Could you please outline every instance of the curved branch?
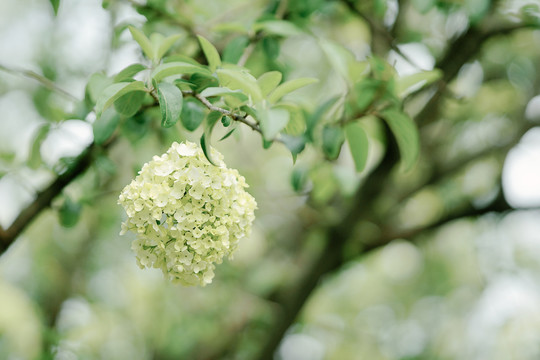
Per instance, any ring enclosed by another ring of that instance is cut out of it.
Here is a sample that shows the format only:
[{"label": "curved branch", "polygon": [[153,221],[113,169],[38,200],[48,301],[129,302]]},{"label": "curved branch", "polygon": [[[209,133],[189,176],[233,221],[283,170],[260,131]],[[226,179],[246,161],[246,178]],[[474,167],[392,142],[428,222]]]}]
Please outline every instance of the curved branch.
[{"label": "curved branch", "polygon": [[[45,189],[37,193],[34,201],[21,211],[12,224],[6,229],[0,228],[0,254],[6,251],[9,247],[25,229],[37,216],[41,211],[50,206],[52,200],[62,192],[65,187],[82,174],[90,167],[94,159],[95,151],[98,148],[93,142],[77,157],[73,165],[68,168],[65,172],[60,175]],[[116,140],[112,138],[106,145],[100,148],[105,148],[111,145]]]}]

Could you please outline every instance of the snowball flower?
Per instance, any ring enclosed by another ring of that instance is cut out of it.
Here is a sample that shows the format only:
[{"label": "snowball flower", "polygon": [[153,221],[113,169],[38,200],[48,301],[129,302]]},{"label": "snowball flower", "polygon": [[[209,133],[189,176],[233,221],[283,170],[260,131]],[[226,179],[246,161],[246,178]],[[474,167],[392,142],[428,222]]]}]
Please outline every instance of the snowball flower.
[{"label": "snowball flower", "polygon": [[127,219],[122,225],[121,235],[130,230],[137,235],[132,244],[132,249],[136,252],[137,262],[141,268],[159,268],[172,282],[187,285],[205,285],[211,282],[214,276],[215,263],[220,264],[225,256],[230,257],[237,247],[240,239],[250,234],[256,206],[255,199],[245,190],[248,186],[237,170],[227,168],[220,153],[212,149],[212,156],[217,166],[210,164],[199,146],[187,141],[180,144],[175,142],[167,152],[160,157],[154,156],[152,160],[144,165],[136,178],[121,191],[118,203],[123,206],[127,214]]}]

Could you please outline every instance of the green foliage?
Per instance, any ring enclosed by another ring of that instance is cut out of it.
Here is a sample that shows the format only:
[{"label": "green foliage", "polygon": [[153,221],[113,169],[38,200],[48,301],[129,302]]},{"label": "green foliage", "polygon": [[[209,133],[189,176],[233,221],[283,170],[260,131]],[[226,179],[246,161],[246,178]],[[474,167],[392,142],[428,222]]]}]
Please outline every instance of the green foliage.
[{"label": "green foliage", "polygon": [[119,122],[119,115],[114,108],[109,108],[102,113],[101,116],[96,119],[93,124],[93,128],[94,142],[98,145],[105,143],[112,135],[117,127]]},{"label": "green foliage", "polygon": [[356,122],[352,122],[346,125],[344,129],[345,134],[349,147],[351,153],[354,160],[356,171],[363,171],[366,165],[368,156],[368,151],[369,147],[368,138],[365,131],[360,123],[357,120]]},{"label": "green foliage", "polygon": [[341,127],[328,125],[323,128],[322,137],[322,149],[325,155],[328,159],[333,160],[337,158],[340,152],[343,143],[345,139],[344,133]]},{"label": "green foliage", "polygon": [[208,40],[201,36],[197,36],[202,49],[206,57],[210,71],[214,72],[217,68],[221,66],[221,59],[219,54],[217,50]]},{"label": "green foliage", "polygon": [[133,64],[128,66],[119,72],[114,78],[114,82],[123,82],[127,81],[132,80],[135,75],[142,71],[146,69],[146,66],[145,66],[141,64]]},{"label": "green foliage", "polygon": [[55,15],[59,14],[58,13],[58,11],[60,4],[60,0],[49,0],[52,7]]},{"label": "green foliage", "polygon": [[176,124],[181,115],[183,106],[183,101],[182,92],[175,85],[168,83],[164,82],[157,85],[157,94],[159,102],[161,113],[161,125],[166,128],[170,127]]},{"label": "green foliage", "polygon": [[199,101],[193,98],[189,98],[184,101],[180,117],[183,125],[188,131],[192,131],[196,130],[203,121],[205,117],[205,113]]},{"label": "green foliage", "polygon": [[269,95],[268,100],[270,103],[274,103],[280,100],[284,96],[296,90],[311,84],[317,83],[320,80],[312,78],[299,78],[292,80],[288,81],[280,85],[272,91]]},{"label": "green foliage", "polygon": [[117,100],[123,96],[131,92],[143,91],[147,91],[145,84],[141,81],[134,81],[132,82],[125,82],[115,83],[106,87],[101,94],[97,100],[95,108],[98,116],[105,110],[109,107]]},{"label": "green foliage", "polygon": [[416,126],[412,120],[404,113],[396,109],[387,109],[382,112],[382,118],[386,121],[397,141],[399,149],[401,154],[403,167],[404,170],[408,170],[415,164],[419,154],[420,149],[419,136]]},{"label": "green foliage", "polygon": [[82,205],[79,203],[72,200],[69,196],[65,196],[64,201],[62,205],[58,211],[59,220],[61,225],[67,228],[74,227],[78,222],[80,218],[82,209]]},{"label": "green foliage", "polygon": [[259,121],[263,137],[267,141],[272,141],[276,137],[279,132],[285,128],[289,120],[289,114],[286,110],[278,108],[268,108],[263,105],[257,107],[257,118]]},{"label": "green foliage", "polygon": [[40,126],[32,142],[31,148],[29,153],[29,157],[27,163],[28,167],[32,169],[36,169],[40,166],[42,162],[41,153],[41,146],[43,142],[46,138],[50,130],[51,126],[48,122]]},{"label": "green foliage", "polygon": [[204,125],[204,132],[201,137],[200,141],[201,147],[203,150],[204,154],[210,163],[214,165],[217,165],[214,160],[212,156],[211,149],[211,140],[212,132],[216,123],[222,118],[223,114],[216,111],[211,111],[206,117]]},{"label": "green foliage", "polygon": [[170,62],[159,65],[155,68],[151,75],[153,80],[159,82],[166,77],[173,76],[177,76],[187,74],[187,75],[194,74],[198,74],[210,76],[211,74],[209,70],[201,66],[190,63],[184,62]]}]

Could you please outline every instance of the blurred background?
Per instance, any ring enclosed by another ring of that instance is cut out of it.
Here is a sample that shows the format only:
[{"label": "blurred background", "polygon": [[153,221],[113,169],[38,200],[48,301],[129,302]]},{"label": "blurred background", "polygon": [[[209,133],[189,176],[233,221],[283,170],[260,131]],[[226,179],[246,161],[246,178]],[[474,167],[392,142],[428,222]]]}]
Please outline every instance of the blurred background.
[{"label": "blurred background", "polygon": [[[404,105],[420,127],[422,144],[420,160],[412,171],[391,170],[381,191],[370,195],[368,216],[359,218],[339,266],[318,279],[300,306],[300,313],[284,320],[286,331],[274,354],[277,359],[539,359],[540,351],[540,127],[540,4],[536,1],[447,0],[359,1],[193,1],[5,0],[0,3],[0,224],[5,230],[48,184],[93,141],[93,113],[83,118],[76,116],[89,77],[98,71],[111,76],[132,63],[145,62],[126,25],[142,27],[146,33],[184,34],[172,52],[194,56],[198,50],[193,32],[209,38],[223,53],[258,18],[270,12],[304,29],[305,33],[266,38],[256,44],[245,66],[255,74],[278,68],[289,78],[312,76],[321,81],[289,96],[309,112],[328,99],[347,92],[347,83],[339,75],[341,56],[353,56],[359,61],[376,54],[393,66],[400,77],[439,67],[444,73],[442,87],[416,92]],[[91,166],[43,210],[0,257],[0,359],[258,359],[277,325],[282,297],[301,289],[303,276],[328,242],[324,226],[340,226],[356,190],[365,183],[381,158],[384,146],[372,141],[369,169],[358,174],[346,145],[335,162],[324,162],[316,149],[306,149],[294,165],[289,152],[279,143],[264,151],[259,135],[247,128],[214,146],[224,154],[227,165],[244,175],[259,206],[252,236],[243,240],[234,258],[218,265],[213,283],[201,289],[168,284],[159,270],[140,270],[129,247],[134,235],[118,236],[125,215],[116,202],[120,191],[153,155],[164,153],[172,141],[198,141],[202,131],[163,130],[151,114],[125,121],[117,141],[96,155]],[[437,109],[427,107],[438,96]]]}]

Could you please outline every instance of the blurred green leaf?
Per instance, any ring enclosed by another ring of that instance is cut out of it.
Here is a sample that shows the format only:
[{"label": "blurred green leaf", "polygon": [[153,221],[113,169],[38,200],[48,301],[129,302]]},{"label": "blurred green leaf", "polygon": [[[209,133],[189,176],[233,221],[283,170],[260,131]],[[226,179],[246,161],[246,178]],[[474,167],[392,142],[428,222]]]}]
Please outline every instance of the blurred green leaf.
[{"label": "blurred green leaf", "polygon": [[317,108],[313,113],[306,117],[305,122],[306,120],[306,136],[313,142],[313,132],[315,128],[320,121],[325,115],[337,102],[341,97],[337,96],[326,101]]},{"label": "blurred green leaf", "polygon": [[201,92],[200,95],[205,97],[209,97],[222,96],[227,95],[236,97],[241,100],[244,101],[248,99],[246,95],[239,90],[233,90],[223,87],[208,87]]},{"label": "blurred green leaf", "polygon": [[58,16],[58,11],[60,4],[60,0],[49,0],[53,9],[55,17],[57,14]]},{"label": "blurred green leaf", "polygon": [[134,91],[126,94],[117,99],[114,103],[114,107],[118,113],[126,117],[130,117],[134,115],[141,108],[143,100],[146,94],[145,92],[141,91]]},{"label": "blurred green leaf", "polygon": [[96,105],[96,113],[98,116],[118,99],[122,96],[130,92],[137,91],[146,91],[145,84],[141,81],[136,81],[134,82],[125,82],[117,83],[110,85],[104,89],[100,96],[97,100]]},{"label": "blurred green leaf", "polygon": [[301,136],[295,136],[286,134],[282,134],[280,139],[289,150],[291,152],[293,159],[293,163],[296,162],[297,155],[303,151],[305,147],[306,141],[305,143],[305,138]]},{"label": "blurred green leaf", "polygon": [[122,70],[114,77],[113,81],[116,82],[124,82],[130,80],[132,80],[133,76],[142,71],[146,69],[146,66],[145,66],[141,64],[133,64],[128,66]]},{"label": "blurred green leaf", "polygon": [[223,62],[235,64],[239,61],[245,49],[249,44],[249,38],[244,35],[236,37],[230,41],[225,48],[223,52]]},{"label": "blurred green leaf", "polygon": [[418,130],[416,125],[410,117],[400,110],[391,108],[381,112],[382,117],[388,124],[397,142],[401,156],[404,170],[410,169],[415,163],[419,155],[420,146]]},{"label": "blurred green leaf", "polygon": [[309,180],[308,173],[308,172],[305,167],[297,166],[293,168],[291,175],[291,185],[294,191],[298,193],[303,191],[305,189],[308,178]]},{"label": "blurred green leaf", "polygon": [[213,129],[216,123],[220,120],[223,115],[219,112],[215,111],[211,111],[207,116],[205,120],[205,129],[202,135],[200,140],[201,146],[206,157],[211,164],[217,165],[213,159],[211,153],[211,137]]},{"label": "blurred green leaf", "polygon": [[207,60],[210,69],[213,73],[217,68],[217,67],[221,66],[221,61],[220,56],[217,50],[212,43],[211,43],[205,38],[199,35],[197,37]]},{"label": "blurred green leaf", "polygon": [[189,81],[193,84],[192,89],[196,92],[200,92],[209,87],[217,87],[219,86],[219,82],[217,78],[209,74],[195,73],[190,76],[190,77]]},{"label": "blurred green leaf", "polygon": [[268,101],[271,103],[274,103],[280,100],[284,96],[298,89],[314,83],[316,83],[320,80],[313,78],[300,78],[288,81],[280,85],[274,90],[270,94],[268,97]]},{"label": "blurred green leaf", "polygon": [[120,129],[123,135],[133,144],[137,143],[140,140],[146,135],[150,126],[151,117],[144,113],[139,113],[134,116],[126,119],[122,121]]},{"label": "blurred green leaf", "polygon": [[411,93],[423,87],[431,84],[438,80],[442,77],[442,72],[437,69],[429,71],[425,71],[401,77],[396,79],[395,87],[397,96],[401,98],[405,97]]},{"label": "blurred green leaf", "polygon": [[205,111],[204,109],[198,100],[191,98],[187,98],[184,102],[181,113],[180,118],[183,125],[188,131],[192,131],[196,130],[205,118]]},{"label": "blurred green leaf", "polygon": [[163,78],[174,75],[193,74],[199,73],[206,75],[211,76],[210,71],[202,66],[189,63],[185,62],[171,62],[162,64],[156,67],[152,73],[152,77],[155,81],[160,82]]},{"label": "blurred green leaf", "polygon": [[303,34],[303,31],[291,22],[284,20],[266,20],[268,21],[257,22],[253,24],[252,28],[254,32],[263,31],[268,34],[273,35],[277,35],[286,37],[291,36]]},{"label": "blurred green leaf", "polygon": [[58,212],[60,224],[65,227],[68,228],[75,226],[79,220],[81,213],[82,209],[82,205],[78,202],[74,202],[69,196],[65,196],[64,202]]},{"label": "blurred green leaf", "polygon": [[328,125],[323,128],[322,137],[322,146],[323,152],[328,159],[332,160],[336,159],[339,155],[343,143],[345,139],[344,132],[342,128],[337,126]]},{"label": "blurred green leaf", "polygon": [[262,40],[262,46],[264,53],[268,59],[272,61],[277,59],[280,53],[280,44],[279,40],[275,37],[273,36],[269,36],[271,37],[264,37]]},{"label": "blurred green leaf", "polygon": [[119,116],[114,108],[108,108],[98,117],[96,119],[93,124],[93,128],[94,142],[98,145],[100,145],[107,141],[114,132],[119,122]]},{"label": "blurred green leaf", "polygon": [[157,92],[161,113],[161,123],[162,127],[167,128],[173,126],[177,122],[180,117],[182,110],[183,101],[182,92],[175,85],[168,83],[164,82],[157,85]]},{"label": "blurred green leaf", "polygon": [[156,50],[155,51],[155,59],[158,60],[162,58],[170,49],[175,42],[183,36],[180,34],[175,34],[162,39],[157,44],[153,44]]},{"label": "blurred green leaf", "polygon": [[240,90],[249,96],[250,96],[255,103],[263,99],[261,91],[256,79],[250,74],[244,71],[233,69],[218,69],[217,74],[220,84],[233,90]]},{"label": "blurred green leaf", "polygon": [[364,169],[367,162],[369,145],[367,136],[365,131],[361,125],[357,122],[352,122],[347,124],[344,129],[346,138],[355,164],[356,171],[360,172]]},{"label": "blurred green leaf", "polygon": [[50,130],[51,126],[48,122],[39,127],[34,138],[30,149],[29,156],[27,163],[28,167],[32,169],[36,169],[40,166],[42,162],[41,151],[41,146],[43,142],[46,138]]},{"label": "blurred green leaf", "polygon": [[369,78],[365,78],[355,85],[355,100],[354,107],[357,112],[361,112],[365,110],[368,106],[372,104],[381,86],[383,86],[382,81],[377,79]]},{"label": "blurred green leaf", "polygon": [[278,108],[264,109],[262,107],[257,109],[257,112],[259,116],[259,120],[260,126],[263,136],[266,141],[270,141],[274,139],[280,131],[284,129],[287,124],[289,120],[289,114],[287,110]]},{"label": "blurred green leaf", "polygon": [[105,88],[109,86],[113,83],[113,79],[109,78],[104,73],[98,72],[91,75],[86,86],[86,97],[89,102],[90,106],[95,104]]},{"label": "blurred green leaf", "polygon": [[140,30],[132,26],[128,26],[128,28],[134,40],[137,42],[148,59],[154,60],[154,55],[153,46],[148,37]]},{"label": "blurred green leaf", "polygon": [[278,71],[271,71],[263,74],[257,79],[257,83],[258,83],[261,90],[263,96],[267,96],[271,92],[278,86],[281,81],[282,77],[282,73]]}]

